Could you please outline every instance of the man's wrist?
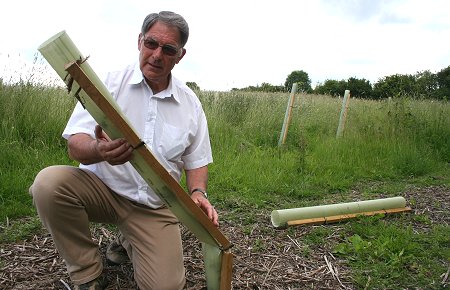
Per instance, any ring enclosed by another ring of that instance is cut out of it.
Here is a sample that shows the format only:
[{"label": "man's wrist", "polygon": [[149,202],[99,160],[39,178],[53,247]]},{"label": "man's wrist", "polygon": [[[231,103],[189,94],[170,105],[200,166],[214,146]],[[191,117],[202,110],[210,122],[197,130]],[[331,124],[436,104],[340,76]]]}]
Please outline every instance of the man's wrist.
[{"label": "man's wrist", "polygon": [[199,192],[203,194],[203,195],[207,200],[208,196],[208,195],[206,191],[202,189],[198,188],[196,188],[191,191],[191,195],[195,192]]}]

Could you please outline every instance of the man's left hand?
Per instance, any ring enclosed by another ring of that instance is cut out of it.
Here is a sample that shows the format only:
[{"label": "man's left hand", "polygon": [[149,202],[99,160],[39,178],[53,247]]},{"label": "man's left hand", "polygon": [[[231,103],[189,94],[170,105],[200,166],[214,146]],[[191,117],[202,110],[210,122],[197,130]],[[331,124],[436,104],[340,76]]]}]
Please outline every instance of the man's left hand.
[{"label": "man's left hand", "polygon": [[218,227],[219,225],[218,218],[218,214],[214,207],[210,204],[209,200],[200,192],[194,192],[191,196],[192,199],[196,204],[198,206],[202,209],[215,226]]}]

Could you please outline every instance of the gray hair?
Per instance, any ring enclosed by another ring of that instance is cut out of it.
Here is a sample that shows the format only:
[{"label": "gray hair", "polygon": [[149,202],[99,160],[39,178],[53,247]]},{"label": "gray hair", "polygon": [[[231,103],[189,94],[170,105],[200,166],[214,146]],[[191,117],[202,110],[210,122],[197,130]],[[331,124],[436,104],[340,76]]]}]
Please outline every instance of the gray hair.
[{"label": "gray hair", "polygon": [[152,13],[146,16],[143,22],[141,30],[142,36],[158,21],[175,27],[179,30],[180,36],[180,41],[181,47],[184,47],[188,40],[189,34],[189,28],[187,23],[184,18],[180,15],[170,11],[162,11],[158,13]]}]

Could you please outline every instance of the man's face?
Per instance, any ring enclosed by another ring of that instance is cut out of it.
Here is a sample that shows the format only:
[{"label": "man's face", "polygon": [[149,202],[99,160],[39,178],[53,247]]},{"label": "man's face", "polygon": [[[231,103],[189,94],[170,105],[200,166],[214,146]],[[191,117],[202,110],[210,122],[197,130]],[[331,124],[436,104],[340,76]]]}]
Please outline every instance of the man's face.
[{"label": "man's face", "polygon": [[[185,53],[184,49],[180,47],[179,42],[180,35],[178,29],[160,22],[156,22],[144,35],[140,34],[138,42],[140,68],[150,86],[155,93],[165,89],[167,86],[169,81],[168,76],[175,65],[181,60]],[[175,49],[177,53],[175,55],[171,55],[171,50]]]}]

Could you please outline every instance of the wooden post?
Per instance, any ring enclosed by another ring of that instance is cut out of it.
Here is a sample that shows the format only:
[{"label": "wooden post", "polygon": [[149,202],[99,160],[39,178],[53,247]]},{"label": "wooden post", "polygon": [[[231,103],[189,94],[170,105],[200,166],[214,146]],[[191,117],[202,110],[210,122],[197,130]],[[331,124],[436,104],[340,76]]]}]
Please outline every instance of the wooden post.
[{"label": "wooden post", "polygon": [[292,113],[292,109],[294,105],[295,99],[295,94],[297,90],[298,84],[294,83],[292,87],[290,96],[289,98],[287,107],[283,124],[278,144],[280,146],[285,143],[287,136],[288,129],[291,118]]},{"label": "wooden post", "polygon": [[310,224],[324,224],[335,223],[359,217],[360,216],[373,216],[379,214],[390,214],[406,212],[412,211],[410,207],[405,207],[403,208],[398,208],[365,212],[338,215],[334,216],[330,216],[297,220],[287,221],[287,226],[301,225]]},{"label": "wooden post", "polygon": [[222,262],[221,273],[220,290],[230,290],[232,285],[232,271],[233,259],[233,255],[229,250],[227,251],[223,251],[222,254]]},{"label": "wooden post", "polygon": [[342,137],[345,125],[347,114],[350,98],[350,92],[349,90],[345,90],[345,92],[342,105],[338,127],[336,135],[337,139],[338,138]]}]

